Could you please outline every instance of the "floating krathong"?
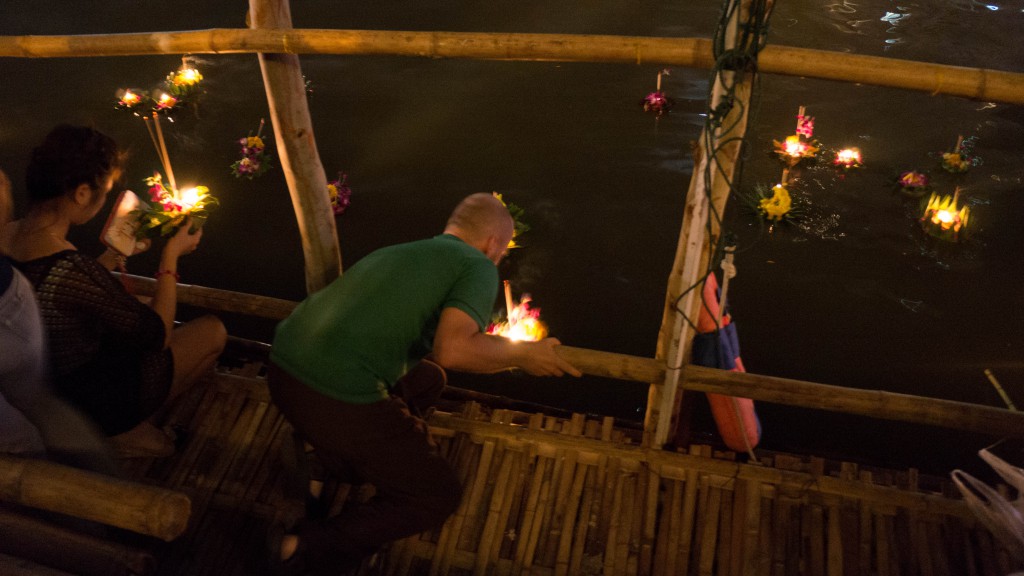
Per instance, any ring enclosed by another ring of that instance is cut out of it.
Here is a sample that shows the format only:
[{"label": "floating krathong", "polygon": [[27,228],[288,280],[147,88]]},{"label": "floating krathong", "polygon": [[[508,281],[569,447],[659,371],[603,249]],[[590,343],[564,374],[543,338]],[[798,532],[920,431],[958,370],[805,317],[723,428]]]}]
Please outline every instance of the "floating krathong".
[{"label": "floating krathong", "polygon": [[981,159],[972,154],[975,141],[975,137],[965,138],[959,135],[956,144],[951,152],[943,153],[941,165],[947,171],[954,174],[963,173],[973,167],[981,164]]},{"label": "floating krathong", "polygon": [[775,152],[788,168],[792,168],[805,159],[814,158],[821,146],[812,138],[814,121],[813,117],[806,116],[804,107],[800,107],[797,117],[796,133],[788,137],[782,142],[773,140]]},{"label": "floating krathong", "polygon": [[836,156],[832,163],[836,166],[845,169],[851,169],[863,167],[861,152],[858,148],[848,148],[836,152]]},{"label": "floating krathong", "polygon": [[328,183],[328,192],[333,212],[336,216],[342,214],[350,204],[350,200],[352,192],[350,187],[346,184],[347,180],[347,174],[339,172],[337,179]]},{"label": "floating krathong", "polygon": [[792,208],[792,199],[788,190],[783,184],[777,184],[772,189],[772,195],[769,197],[763,197],[759,202],[758,207],[763,217],[768,220],[778,222],[787,216]]},{"label": "floating krathong", "polygon": [[123,89],[118,91],[118,96],[117,107],[120,109],[130,111],[138,115],[138,111],[143,103],[148,97],[144,94],[136,90],[130,89]]},{"label": "floating krathong", "polygon": [[900,175],[897,182],[903,194],[917,199],[932,190],[929,183],[929,179],[927,175],[921,172],[915,171],[906,171]]},{"label": "floating krathong", "polygon": [[506,248],[511,249],[522,247],[517,241],[524,233],[530,230],[530,226],[523,221],[524,210],[518,206],[510,202],[506,202],[503,198],[502,194],[492,191],[492,195],[500,201],[508,210],[513,219],[514,226],[512,238]]},{"label": "floating krathong", "polygon": [[242,157],[231,165],[232,172],[235,177],[253,179],[260,176],[272,166],[272,156],[265,149],[265,144],[262,138],[262,130],[265,124],[263,119],[261,119],[256,135],[249,135],[238,140],[241,147],[241,153]]},{"label": "floating krathong", "polygon": [[659,116],[669,111],[674,105],[674,100],[668,97],[661,89],[661,83],[662,75],[669,75],[669,69],[663,69],[658,73],[655,91],[648,94],[641,102],[641,104],[645,112],[651,112]]},{"label": "floating krathong", "polygon": [[166,114],[174,110],[179,101],[179,99],[166,92],[162,92],[155,100],[154,111]]},{"label": "floating krathong", "polygon": [[966,205],[958,209],[959,188],[957,188],[952,196],[946,195],[940,198],[935,192],[930,196],[920,221],[925,231],[932,236],[945,240],[958,241],[962,232],[966,234],[966,228],[969,218],[970,208]]},{"label": "floating krathong", "polygon": [[540,309],[531,306],[532,300],[528,294],[523,294],[518,304],[514,304],[511,294],[510,282],[504,281],[507,316],[505,321],[491,324],[487,330],[488,334],[504,337],[514,341],[536,341],[543,340],[548,335],[548,328],[540,319]]}]

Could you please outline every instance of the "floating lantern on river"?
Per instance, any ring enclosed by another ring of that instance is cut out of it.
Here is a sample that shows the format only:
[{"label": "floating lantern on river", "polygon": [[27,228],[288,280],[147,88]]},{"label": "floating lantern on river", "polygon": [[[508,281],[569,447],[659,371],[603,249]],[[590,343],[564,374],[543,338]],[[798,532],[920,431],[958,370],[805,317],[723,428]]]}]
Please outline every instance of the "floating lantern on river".
[{"label": "floating lantern on river", "polygon": [[903,194],[915,198],[919,198],[931,190],[928,176],[924,173],[912,170],[904,172],[900,175],[897,182]]},{"label": "floating lantern on river", "polygon": [[958,209],[959,188],[957,188],[953,196],[946,195],[940,198],[935,192],[930,196],[921,219],[922,226],[928,234],[944,240],[958,241],[961,231],[965,230],[968,222],[970,209],[965,205]]},{"label": "floating lantern on river", "polygon": [[848,148],[837,151],[834,161],[833,159],[833,164],[844,169],[859,168],[863,166],[861,154],[860,150],[857,148]]},{"label": "floating lantern on river", "polygon": [[486,333],[507,338],[514,341],[538,341],[547,337],[548,328],[540,319],[540,309],[531,306],[532,299],[525,293],[518,304],[514,304],[511,294],[510,282],[504,281],[507,316],[505,321],[491,324]]},{"label": "floating lantern on river", "polygon": [[788,137],[782,142],[774,141],[775,152],[784,163],[790,168],[795,166],[804,159],[814,158],[819,149],[819,144],[812,138],[813,134],[814,118],[805,115],[805,108],[801,105],[797,118],[796,134]]},{"label": "floating lantern on river", "polygon": [[954,174],[966,172],[970,168],[981,164],[981,159],[972,155],[975,139],[974,137],[964,139],[963,135],[958,137],[956,144],[951,152],[943,153],[941,165],[947,171]]},{"label": "floating lantern on river", "polygon": [[347,174],[339,172],[337,179],[328,183],[328,193],[333,212],[336,216],[342,214],[350,204],[350,200],[352,192],[350,187],[346,184],[347,178]]},{"label": "floating lantern on river", "polygon": [[654,112],[658,117],[669,111],[674,105],[674,100],[668,97],[661,89],[661,83],[662,75],[669,75],[669,69],[664,69],[658,72],[655,92],[650,93],[642,100],[641,104],[645,112]]},{"label": "floating lantern on river", "polygon": [[118,95],[117,107],[120,109],[130,111],[138,115],[137,111],[145,99],[145,95],[133,89],[123,89],[118,91],[117,97]]}]

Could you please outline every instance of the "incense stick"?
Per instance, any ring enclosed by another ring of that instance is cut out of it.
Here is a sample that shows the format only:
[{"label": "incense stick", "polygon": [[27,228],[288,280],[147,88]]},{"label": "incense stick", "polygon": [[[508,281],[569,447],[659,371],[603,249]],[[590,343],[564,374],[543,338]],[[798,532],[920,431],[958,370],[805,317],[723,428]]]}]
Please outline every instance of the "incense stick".
[{"label": "incense stick", "polygon": [[986,368],[984,373],[1003,400],[1010,411],[1018,411],[1014,404],[993,374],[991,370]]},{"label": "incense stick", "polygon": [[166,146],[159,120],[159,116],[154,111],[153,116],[155,129],[158,137],[161,155],[161,159],[164,165],[170,187],[173,192],[177,195],[177,189]]},{"label": "incense stick", "polygon": [[510,281],[506,280],[504,282],[504,289],[506,305],[507,315],[509,322],[511,322],[512,311],[514,307],[511,292]]}]

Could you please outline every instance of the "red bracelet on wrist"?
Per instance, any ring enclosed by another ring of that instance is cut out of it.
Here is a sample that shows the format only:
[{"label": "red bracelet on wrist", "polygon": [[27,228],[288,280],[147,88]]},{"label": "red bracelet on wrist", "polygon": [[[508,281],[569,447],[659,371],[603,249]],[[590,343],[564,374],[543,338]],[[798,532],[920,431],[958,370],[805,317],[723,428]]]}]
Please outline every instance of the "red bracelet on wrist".
[{"label": "red bracelet on wrist", "polygon": [[173,276],[176,282],[180,282],[180,278],[179,274],[175,271],[171,270],[159,270],[154,274],[154,278],[159,279],[161,276],[166,275]]}]

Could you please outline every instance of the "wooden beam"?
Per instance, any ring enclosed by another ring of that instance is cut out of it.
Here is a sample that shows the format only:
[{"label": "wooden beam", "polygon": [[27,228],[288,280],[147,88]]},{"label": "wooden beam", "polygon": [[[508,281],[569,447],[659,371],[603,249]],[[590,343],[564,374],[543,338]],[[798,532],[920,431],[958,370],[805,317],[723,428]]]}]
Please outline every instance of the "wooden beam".
[{"label": "wooden beam", "polygon": [[181,493],[153,486],[126,481],[45,461],[0,455],[0,500],[89,520],[170,541],[178,537],[187,528],[191,505],[189,498]]},{"label": "wooden beam", "polygon": [[[856,414],[877,418],[940,426],[1003,436],[1024,438],[1024,413],[980,405],[874,390],[864,390],[762,375],[731,372],[687,364],[682,371],[681,388],[809,408]],[[645,383],[664,382],[666,373],[664,360],[580,348],[563,345],[555,348],[561,357],[589,375]],[[297,303],[291,301],[197,286],[179,285],[178,303],[219,310],[246,313],[273,319],[283,319]],[[152,279],[129,275],[138,293],[151,296],[155,283]],[[263,305],[267,306],[265,313],[258,313]]]},{"label": "wooden beam", "polygon": [[[674,38],[592,35],[428,32],[363,30],[295,29],[249,30],[228,28],[187,31],[65,36],[0,36],[0,57],[38,58],[116,56],[197,53],[246,53],[388,55],[434,58],[465,58],[524,61],[615,62],[710,69],[714,64],[709,38]],[[769,45],[759,53],[759,72],[851,82],[957,96],[988,102],[1024,104],[1024,74],[981,68],[955,66],[803,48]]]},{"label": "wooden beam", "polygon": [[[261,51],[258,56],[263,76],[279,159],[287,182],[300,232],[305,262],[307,292],[312,293],[327,285],[341,274],[341,258],[335,222],[327,191],[327,181],[318,152],[307,102],[305,81],[302,75],[298,56],[288,53],[287,46],[281,46],[281,52]],[[288,0],[250,0],[250,16],[252,29],[289,30],[292,25]]]}]

